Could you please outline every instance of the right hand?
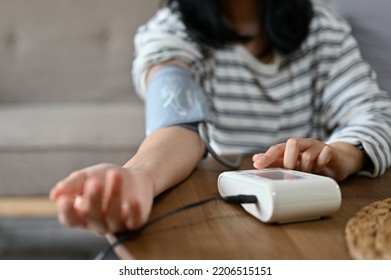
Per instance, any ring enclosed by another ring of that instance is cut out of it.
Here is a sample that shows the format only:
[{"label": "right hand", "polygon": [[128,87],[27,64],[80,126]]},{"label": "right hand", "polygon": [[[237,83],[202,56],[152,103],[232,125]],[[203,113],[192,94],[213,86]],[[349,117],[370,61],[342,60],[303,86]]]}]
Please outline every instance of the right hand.
[{"label": "right hand", "polygon": [[57,203],[57,208],[59,221],[65,225],[73,227],[77,227],[90,230],[99,235],[110,233],[116,233],[126,230],[133,230],[141,227],[148,219],[152,207],[154,195],[154,187],[151,178],[144,172],[111,164],[99,164],[74,172],[63,180],[57,183],[55,187],[51,190],[50,198]]},{"label": "right hand", "polygon": [[365,160],[365,153],[351,144],[343,142],[335,142],[329,145],[315,139],[307,138],[291,138],[286,143],[282,143],[272,146],[264,153],[253,155],[254,167],[258,169],[262,169],[268,167],[277,167],[298,170],[310,173],[315,173],[327,176],[339,181],[345,180],[350,175],[357,173],[363,168]]}]

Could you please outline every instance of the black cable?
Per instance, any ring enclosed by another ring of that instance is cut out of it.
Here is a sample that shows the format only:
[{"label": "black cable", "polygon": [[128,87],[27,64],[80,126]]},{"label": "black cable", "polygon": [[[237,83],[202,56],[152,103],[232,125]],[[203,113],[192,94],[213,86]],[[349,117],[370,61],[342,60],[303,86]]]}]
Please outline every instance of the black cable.
[{"label": "black cable", "polygon": [[222,198],[226,203],[245,204],[254,204],[258,202],[257,197],[254,195],[237,195],[233,196],[229,196],[223,197]]},{"label": "black cable", "polygon": [[230,161],[219,155],[212,147],[209,142],[210,142],[208,138],[207,125],[205,122],[200,122],[198,125],[198,130],[200,137],[204,144],[208,152],[220,163],[228,168],[235,170],[239,168],[243,160],[245,154],[241,154],[236,157],[235,161]]},{"label": "black cable", "polygon": [[223,197],[219,196],[209,198],[196,202],[185,205],[168,212],[150,220],[139,229],[132,231],[128,231],[118,234],[117,241],[112,244],[108,246],[98,254],[95,258],[95,260],[103,260],[107,258],[113,251],[115,247],[125,242],[138,234],[147,227],[161,220],[178,213],[195,207],[203,205],[215,200],[222,200],[227,203],[244,204],[250,204],[257,203],[257,197],[254,195],[237,195],[233,196],[227,196]]}]

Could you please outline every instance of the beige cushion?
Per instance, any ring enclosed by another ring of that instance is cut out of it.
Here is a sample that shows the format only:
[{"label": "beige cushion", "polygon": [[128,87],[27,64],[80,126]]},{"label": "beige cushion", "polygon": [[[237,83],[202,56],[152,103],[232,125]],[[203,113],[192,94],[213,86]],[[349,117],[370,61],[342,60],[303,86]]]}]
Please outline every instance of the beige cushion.
[{"label": "beige cushion", "polygon": [[72,170],[103,162],[107,162],[122,165],[133,155],[144,137],[144,115],[142,106],[110,104],[92,105],[66,105],[40,105],[0,106],[0,166],[0,195],[46,195],[56,182],[69,174]]},{"label": "beige cushion", "polygon": [[105,149],[109,148],[126,149],[136,149],[144,135],[144,119],[143,106],[137,106],[129,104],[57,104],[49,105],[36,104],[28,105],[0,106],[0,150],[24,150],[28,151],[34,149],[48,150],[61,149]]},{"label": "beige cushion", "polygon": [[130,76],[130,68],[133,46],[133,37],[139,25],[145,22],[155,11],[159,6],[159,0],[59,0],[52,1],[31,0],[1,0],[0,7],[0,103],[19,102],[44,102],[95,101],[104,102],[111,100],[128,102],[136,98],[133,92]]}]

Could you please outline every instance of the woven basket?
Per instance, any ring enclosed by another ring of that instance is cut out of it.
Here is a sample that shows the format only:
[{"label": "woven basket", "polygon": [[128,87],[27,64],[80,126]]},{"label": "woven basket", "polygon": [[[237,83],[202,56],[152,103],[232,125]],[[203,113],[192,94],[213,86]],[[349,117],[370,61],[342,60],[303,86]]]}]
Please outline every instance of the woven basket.
[{"label": "woven basket", "polygon": [[368,260],[391,259],[391,197],[382,201],[377,201],[369,205],[364,207],[356,213],[356,215],[350,219],[346,225],[345,232],[345,237],[350,256],[355,259]]}]

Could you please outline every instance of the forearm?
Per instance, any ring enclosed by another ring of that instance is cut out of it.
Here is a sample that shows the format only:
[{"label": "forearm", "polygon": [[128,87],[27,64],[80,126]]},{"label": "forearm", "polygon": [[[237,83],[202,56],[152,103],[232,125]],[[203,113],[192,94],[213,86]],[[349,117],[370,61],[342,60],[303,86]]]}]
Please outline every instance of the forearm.
[{"label": "forearm", "polygon": [[202,157],[205,148],[198,134],[193,131],[180,127],[168,127],[156,131],[150,135],[145,139],[134,157],[127,162],[124,166],[126,168],[143,172],[152,180],[154,188],[154,197],[167,189],[177,184],[186,178],[194,169]]}]

